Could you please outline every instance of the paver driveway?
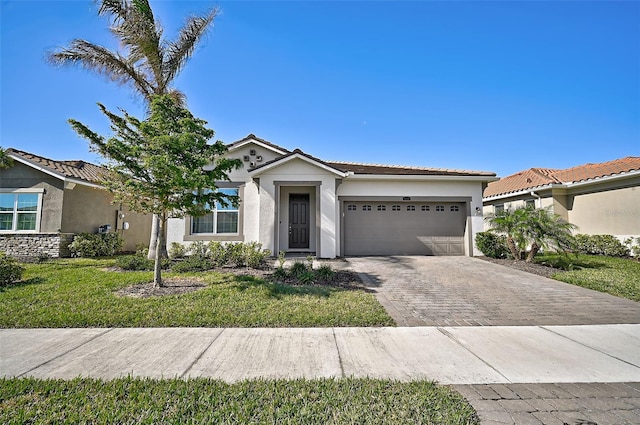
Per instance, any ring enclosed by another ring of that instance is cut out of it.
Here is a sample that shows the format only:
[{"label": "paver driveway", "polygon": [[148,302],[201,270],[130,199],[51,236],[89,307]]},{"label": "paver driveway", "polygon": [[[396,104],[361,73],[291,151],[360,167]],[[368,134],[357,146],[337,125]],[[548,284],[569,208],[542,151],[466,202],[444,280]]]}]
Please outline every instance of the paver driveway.
[{"label": "paver driveway", "polygon": [[366,284],[376,291],[378,299],[400,326],[475,326],[508,325],[572,325],[640,323],[640,303],[557,281],[474,258],[457,257],[394,256],[390,257],[352,257],[347,259],[351,269],[361,273]]}]

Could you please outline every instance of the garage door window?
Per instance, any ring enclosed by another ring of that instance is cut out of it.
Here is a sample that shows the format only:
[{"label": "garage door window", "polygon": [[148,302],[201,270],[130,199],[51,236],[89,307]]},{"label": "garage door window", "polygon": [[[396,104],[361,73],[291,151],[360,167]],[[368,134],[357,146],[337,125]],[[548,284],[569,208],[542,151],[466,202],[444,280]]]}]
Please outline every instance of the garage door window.
[{"label": "garage door window", "polygon": [[436,211],[439,212],[444,212],[445,210],[444,206],[440,205],[436,206]]},{"label": "garage door window", "polygon": [[450,211],[453,212],[458,212],[459,210],[459,206],[454,205],[450,207]]},{"label": "garage door window", "polygon": [[422,211],[426,212],[430,211],[430,207],[427,205],[422,205],[421,208]]},{"label": "garage door window", "polygon": [[350,211],[356,211],[357,209],[356,205],[350,204],[349,206],[348,204],[347,210]]},{"label": "garage door window", "polygon": [[378,211],[386,211],[386,206],[384,205],[378,205],[377,208]]},{"label": "garage door window", "polygon": [[365,211],[371,211],[372,207],[371,209],[371,205],[363,205],[362,210]]},{"label": "garage door window", "polygon": [[408,210],[406,211],[415,211],[415,206],[413,205],[407,205],[406,209]]},{"label": "garage door window", "polygon": [[401,206],[399,205],[393,205],[392,207],[392,211],[401,211]]}]

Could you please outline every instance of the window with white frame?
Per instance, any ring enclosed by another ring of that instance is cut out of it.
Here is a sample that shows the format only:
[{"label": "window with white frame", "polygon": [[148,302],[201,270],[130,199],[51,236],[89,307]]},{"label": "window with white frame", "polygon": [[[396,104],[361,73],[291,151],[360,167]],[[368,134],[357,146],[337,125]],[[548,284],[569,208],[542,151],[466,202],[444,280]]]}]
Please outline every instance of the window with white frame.
[{"label": "window with white frame", "polygon": [[10,232],[31,231],[37,231],[39,227],[38,225],[40,210],[40,193],[14,192],[10,193],[0,193],[0,231]]},{"label": "window with white frame", "polygon": [[[191,234],[237,234],[238,230],[239,212],[238,208],[233,206],[229,203],[225,206],[217,202],[213,211],[203,216],[197,217],[192,217],[191,224]],[[218,192],[237,197],[239,192],[237,188],[219,188]]]}]

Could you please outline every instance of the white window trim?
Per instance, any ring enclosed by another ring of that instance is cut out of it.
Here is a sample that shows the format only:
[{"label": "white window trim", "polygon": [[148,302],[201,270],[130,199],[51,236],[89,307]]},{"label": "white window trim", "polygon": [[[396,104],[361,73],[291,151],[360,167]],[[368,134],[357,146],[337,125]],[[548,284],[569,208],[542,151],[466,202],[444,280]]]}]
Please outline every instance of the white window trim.
[{"label": "white window trim", "polygon": [[[230,210],[219,210],[215,208],[204,216],[201,216],[204,217],[210,214],[213,214],[213,224],[212,229],[215,231],[212,233],[198,233],[193,231],[194,224],[194,220],[200,217],[191,217],[190,222],[190,230],[189,234],[193,236],[238,236],[240,235],[240,209],[238,206],[236,209]],[[217,214],[220,212],[235,212],[237,215],[237,232],[232,232],[218,233],[214,230],[217,229]],[[239,188],[228,188],[222,187],[217,190],[224,189],[235,189],[238,193],[238,197],[240,194]]]},{"label": "white window trim", "polygon": [[14,205],[12,226],[12,230],[0,230],[1,234],[17,233],[26,234],[31,234],[40,233],[42,209],[42,203],[44,191],[44,188],[0,188],[0,194],[37,194],[38,196],[36,214],[36,225],[34,230],[16,230],[17,222],[17,212],[15,203],[16,201],[14,198]]}]

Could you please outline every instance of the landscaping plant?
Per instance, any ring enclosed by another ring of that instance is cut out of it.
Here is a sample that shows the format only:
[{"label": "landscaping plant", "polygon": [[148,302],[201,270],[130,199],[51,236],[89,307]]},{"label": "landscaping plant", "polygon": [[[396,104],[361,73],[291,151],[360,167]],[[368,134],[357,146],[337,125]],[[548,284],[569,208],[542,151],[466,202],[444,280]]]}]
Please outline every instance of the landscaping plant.
[{"label": "landscaping plant", "polygon": [[14,258],[8,256],[5,252],[0,251],[0,287],[6,286],[17,282],[21,280],[23,275],[24,269]]},{"label": "landscaping plant", "polygon": [[86,233],[82,233],[75,236],[69,247],[72,257],[95,257],[112,256],[121,250],[123,245],[124,241],[121,235],[116,233],[92,234]]}]

